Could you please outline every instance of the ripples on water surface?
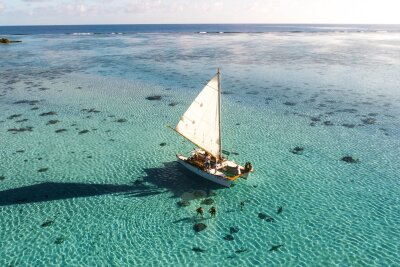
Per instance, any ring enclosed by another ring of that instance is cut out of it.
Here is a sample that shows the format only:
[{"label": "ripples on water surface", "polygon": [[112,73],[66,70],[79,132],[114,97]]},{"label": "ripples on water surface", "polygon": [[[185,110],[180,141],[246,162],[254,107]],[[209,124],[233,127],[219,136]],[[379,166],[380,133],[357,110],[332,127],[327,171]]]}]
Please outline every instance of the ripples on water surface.
[{"label": "ripples on water surface", "polygon": [[[399,264],[400,238],[399,183],[400,127],[400,35],[395,33],[282,33],[244,34],[142,34],[77,36],[61,35],[16,36],[22,43],[0,46],[0,137],[2,147],[0,151],[0,266],[29,266],[52,265],[79,266],[220,265],[252,266],[367,265],[393,266]],[[187,152],[193,147],[164,126],[174,124],[218,67],[222,67],[223,109],[223,148],[238,162],[251,161],[257,170],[252,177],[230,189],[224,189],[187,174],[174,161],[176,152]],[[199,233],[193,232],[195,210],[205,198],[212,198],[218,210],[217,219],[204,218],[207,229]],[[354,164],[340,161],[345,155],[360,160]],[[273,217],[274,223],[261,218],[260,212]],[[179,207],[178,201],[189,200],[190,206]],[[161,95],[161,100],[145,100],[151,95]],[[244,210],[240,210],[240,201],[245,201]]]}]

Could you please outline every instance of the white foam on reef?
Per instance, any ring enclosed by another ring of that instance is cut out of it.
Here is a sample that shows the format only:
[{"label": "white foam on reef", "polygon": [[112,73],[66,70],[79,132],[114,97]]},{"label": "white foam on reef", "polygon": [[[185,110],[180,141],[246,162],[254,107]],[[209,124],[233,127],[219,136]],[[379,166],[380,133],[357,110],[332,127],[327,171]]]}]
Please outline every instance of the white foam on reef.
[{"label": "white foam on reef", "polygon": [[91,35],[94,33],[90,33],[88,32],[89,33],[82,32],[80,33],[72,33],[72,35]]}]

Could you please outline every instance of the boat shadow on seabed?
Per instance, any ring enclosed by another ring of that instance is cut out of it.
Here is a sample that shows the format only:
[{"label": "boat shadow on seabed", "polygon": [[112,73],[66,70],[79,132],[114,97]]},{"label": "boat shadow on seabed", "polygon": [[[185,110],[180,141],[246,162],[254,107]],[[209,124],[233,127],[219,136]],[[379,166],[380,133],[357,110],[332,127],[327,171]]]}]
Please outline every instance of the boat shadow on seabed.
[{"label": "boat shadow on seabed", "polygon": [[133,182],[133,185],[103,184],[70,183],[56,182],[41,182],[31,185],[0,191],[0,206],[5,206],[68,199],[72,198],[87,197],[111,194],[121,195],[127,197],[143,197],[160,194],[169,191],[173,193],[173,197],[179,197],[186,192],[196,190],[202,190],[206,191],[211,190],[222,189],[223,187],[200,178],[181,168],[177,162],[165,162],[163,167],[149,168],[143,170],[147,175]]},{"label": "boat shadow on seabed", "polygon": [[205,179],[200,177],[185,169],[178,163],[175,161],[170,162],[163,162],[164,167],[148,168],[144,169],[147,175],[141,179],[134,182],[134,184],[143,185],[150,185],[164,191],[168,191],[172,193],[174,198],[181,197],[184,193],[188,192],[197,191],[203,191],[208,192],[213,189],[213,191],[226,188],[221,185],[211,182]]}]

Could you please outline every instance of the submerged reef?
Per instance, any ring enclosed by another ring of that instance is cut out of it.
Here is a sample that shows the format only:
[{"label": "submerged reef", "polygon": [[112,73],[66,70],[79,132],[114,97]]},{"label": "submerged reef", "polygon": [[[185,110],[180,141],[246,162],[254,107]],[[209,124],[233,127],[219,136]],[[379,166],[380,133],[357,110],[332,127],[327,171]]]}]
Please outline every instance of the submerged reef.
[{"label": "submerged reef", "polygon": [[190,202],[186,200],[181,200],[177,202],[177,204],[179,207],[183,207],[190,206]]},{"label": "submerged reef", "polygon": [[44,222],[41,224],[41,226],[42,228],[52,226],[50,225],[54,224],[54,220],[48,220]]},{"label": "submerged reef", "polygon": [[8,131],[13,133],[14,134],[21,132],[23,132],[27,131],[32,132],[33,127],[27,126],[29,127],[13,128],[8,129]]},{"label": "submerged reef", "polygon": [[206,205],[210,205],[214,204],[214,200],[210,198],[206,198],[208,199],[204,199],[201,203],[201,204]]},{"label": "submerged reef", "polygon": [[37,170],[39,171],[37,172],[45,172],[50,168],[41,168]]},{"label": "submerged reef", "polygon": [[277,213],[278,214],[279,214],[283,212],[283,208],[281,205],[279,208],[278,206]]},{"label": "submerged reef", "polygon": [[233,235],[229,234],[230,235],[226,235],[223,239],[229,241],[233,241],[234,239]]},{"label": "submerged reef", "polygon": [[230,228],[230,234],[234,234],[239,232],[239,227],[235,226],[231,227]]},{"label": "submerged reef", "polygon": [[305,150],[304,149],[303,147],[296,146],[295,148],[291,150],[291,153],[299,155],[299,154],[303,154],[301,153]]},{"label": "submerged reef", "polygon": [[161,100],[162,98],[162,96],[158,95],[152,95],[154,96],[149,96],[145,98],[148,100],[152,100],[150,101],[155,100]]},{"label": "submerged reef", "polygon": [[192,250],[193,251],[197,253],[202,253],[206,251],[207,250],[202,249],[198,247],[193,247]]},{"label": "submerged reef", "polygon": [[277,251],[279,248],[283,246],[283,244],[280,244],[276,245],[272,245],[270,249],[269,250],[270,252],[275,251]]},{"label": "submerged reef", "polygon": [[55,242],[54,240],[54,244],[58,244],[58,245],[63,243],[65,240],[65,239],[63,236],[61,237],[56,238]]},{"label": "submerged reef", "polygon": [[341,160],[347,163],[358,163],[359,161],[359,159],[354,158],[351,156],[345,156],[341,158]]},{"label": "submerged reef", "polygon": [[39,116],[46,116],[57,115],[57,113],[53,111],[49,111],[51,112],[45,112],[40,114]]},{"label": "submerged reef", "polygon": [[193,228],[196,232],[200,232],[206,229],[207,227],[208,226],[202,223],[198,223],[194,225]]},{"label": "submerged reef", "polygon": [[258,214],[258,218],[264,220],[268,222],[275,222],[275,219],[272,217],[262,212]]}]

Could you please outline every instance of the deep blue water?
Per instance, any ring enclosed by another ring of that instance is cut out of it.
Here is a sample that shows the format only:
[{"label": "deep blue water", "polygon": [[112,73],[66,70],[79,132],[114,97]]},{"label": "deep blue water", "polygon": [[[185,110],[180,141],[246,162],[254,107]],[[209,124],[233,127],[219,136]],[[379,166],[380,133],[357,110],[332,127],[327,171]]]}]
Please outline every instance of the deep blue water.
[{"label": "deep blue water", "polygon": [[400,25],[366,25],[344,24],[125,24],[123,25],[72,25],[28,26],[0,26],[0,34],[5,35],[24,34],[28,35],[43,34],[78,34],[82,33],[99,34],[124,33],[174,33],[178,32],[183,33],[205,32],[210,33],[255,33],[278,32],[378,32],[382,31],[393,32],[400,32]]}]

